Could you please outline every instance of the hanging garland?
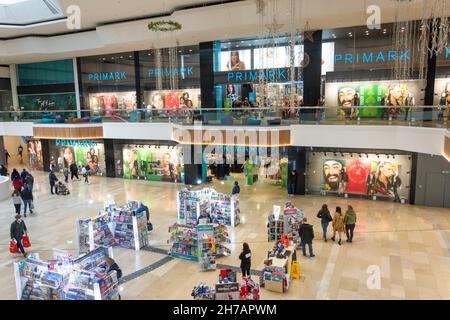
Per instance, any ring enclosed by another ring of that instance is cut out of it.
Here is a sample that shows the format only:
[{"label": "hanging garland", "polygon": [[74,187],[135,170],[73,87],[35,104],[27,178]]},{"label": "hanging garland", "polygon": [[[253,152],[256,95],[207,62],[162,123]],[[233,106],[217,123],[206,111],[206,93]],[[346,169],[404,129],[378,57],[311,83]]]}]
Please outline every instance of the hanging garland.
[{"label": "hanging garland", "polygon": [[157,32],[170,32],[174,31],[179,30],[183,27],[182,26],[181,24],[177,22],[169,20],[162,20],[164,21],[152,22],[148,24],[148,28],[150,31]]}]

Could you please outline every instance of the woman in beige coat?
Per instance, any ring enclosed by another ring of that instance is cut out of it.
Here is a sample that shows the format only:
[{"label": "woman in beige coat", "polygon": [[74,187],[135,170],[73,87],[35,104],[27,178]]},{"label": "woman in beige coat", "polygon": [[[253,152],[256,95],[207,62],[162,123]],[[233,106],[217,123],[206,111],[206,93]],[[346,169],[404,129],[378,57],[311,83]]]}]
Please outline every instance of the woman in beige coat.
[{"label": "woman in beige coat", "polygon": [[335,236],[337,231],[339,235],[339,239],[338,244],[341,245],[342,233],[343,235],[344,229],[344,222],[343,220],[344,218],[340,207],[336,207],[336,211],[333,217],[333,223],[332,221],[333,231],[333,236],[330,240],[335,241]]}]

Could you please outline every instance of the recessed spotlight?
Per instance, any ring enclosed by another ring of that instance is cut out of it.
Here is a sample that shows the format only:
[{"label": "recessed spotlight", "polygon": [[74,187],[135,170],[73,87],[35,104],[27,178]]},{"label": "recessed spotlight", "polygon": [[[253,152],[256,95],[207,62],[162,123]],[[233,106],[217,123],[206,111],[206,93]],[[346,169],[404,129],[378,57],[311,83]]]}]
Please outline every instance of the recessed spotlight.
[{"label": "recessed spotlight", "polygon": [[239,45],[236,45],[236,48],[239,48]]},{"label": "recessed spotlight", "polygon": [[116,58],[113,57],[110,59],[114,60]]},{"label": "recessed spotlight", "polygon": [[120,56],[120,59],[123,59],[123,56]]},{"label": "recessed spotlight", "polygon": [[180,50],[177,52],[182,53],[182,51]]},{"label": "recessed spotlight", "polygon": [[101,59],[104,61],[107,59],[105,58]]},{"label": "recessed spotlight", "polygon": [[129,57],[130,58],[132,58],[131,54]]},{"label": "recessed spotlight", "polygon": [[189,52],[192,52],[194,50],[190,49]]}]

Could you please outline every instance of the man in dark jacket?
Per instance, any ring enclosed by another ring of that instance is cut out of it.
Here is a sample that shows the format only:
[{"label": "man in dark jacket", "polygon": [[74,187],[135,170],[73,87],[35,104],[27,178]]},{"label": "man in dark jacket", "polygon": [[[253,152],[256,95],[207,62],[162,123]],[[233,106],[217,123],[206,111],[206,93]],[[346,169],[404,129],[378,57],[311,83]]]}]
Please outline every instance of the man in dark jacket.
[{"label": "man in dark jacket", "polygon": [[[58,180],[58,179],[53,171],[51,171],[49,175],[49,179],[51,194],[56,194],[57,192],[55,185]],[[53,192],[53,189],[55,189],[55,192]]]},{"label": "man in dark jacket", "polygon": [[32,208],[33,195],[31,191],[27,185],[22,191],[21,194],[22,199],[24,203],[24,217],[28,216],[26,215],[27,207],[29,207],[30,214],[32,214],[33,213]]},{"label": "man in dark jacket", "polygon": [[25,257],[27,257],[27,255],[22,244],[22,237],[27,234],[27,229],[25,224],[23,220],[22,219],[21,215],[17,215],[15,216],[15,220],[11,225],[10,230],[10,234],[11,240],[16,242],[17,246],[20,251],[24,256]]},{"label": "man in dark jacket", "polygon": [[24,168],[20,175],[20,177],[23,183],[25,184],[26,180],[26,178],[28,174],[27,170]]},{"label": "man in dark jacket", "polygon": [[308,244],[310,257],[314,257],[312,243],[314,236],[313,226],[307,223],[307,219],[305,218],[304,218],[302,223],[299,228],[299,235],[300,235],[303,254],[303,256],[306,256],[306,244]]},{"label": "man in dark jacket", "polygon": [[235,181],[234,187],[233,187],[232,191],[232,195],[235,195],[240,194],[240,187],[238,181]]},{"label": "man in dark jacket", "polygon": [[73,162],[70,166],[71,178],[72,181],[74,177],[75,176],[77,180],[80,180],[78,174],[78,168],[76,164],[74,163]]}]

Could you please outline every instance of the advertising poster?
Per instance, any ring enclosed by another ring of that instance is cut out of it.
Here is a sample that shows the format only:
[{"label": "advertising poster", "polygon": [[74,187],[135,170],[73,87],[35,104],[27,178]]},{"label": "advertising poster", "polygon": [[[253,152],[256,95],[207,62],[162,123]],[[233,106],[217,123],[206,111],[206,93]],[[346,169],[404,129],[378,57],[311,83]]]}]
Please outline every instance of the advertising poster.
[{"label": "advertising poster", "polygon": [[237,71],[248,70],[252,68],[251,63],[251,50],[241,50],[237,51],[225,51],[221,52],[220,61],[220,71]]},{"label": "advertising poster", "polygon": [[180,89],[181,90],[172,90],[150,91],[145,91],[145,102],[147,106],[147,109],[185,109],[200,108],[200,89],[188,89],[184,90]]},{"label": "advertising poster", "polygon": [[164,146],[143,146],[129,145],[123,148],[123,177],[126,179],[142,179],[154,181],[181,182],[183,181],[183,157],[181,148]]},{"label": "advertising poster", "polygon": [[60,171],[64,168],[69,168],[71,164],[75,163],[78,166],[82,166],[89,165],[92,174],[98,174],[102,173],[105,167],[104,144],[97,143],[93,146],[55,146],[51,152],[51,157],[58,163],[58,167]]},{"label": "advertising poster", "polygon": [[29,141],[28,144],[28,148],[30,165],[30,169],[35,170],[43,170],[43,165],[42,150],[41,141]]},{"label": "advertising poster", "polygon": [[328,157],[323,154],[318,154],[314,155],[310,155],[310,163],[308,169],[308,189],[315,192],[325,191],[333,193],[345,193],[359,195],[365,195],[369,197],[377,196],[394,200],[400,201],[401,198],[405,199],[409,199],[409,190],[411,163],[410,157],[406,155],[399,155],[387,157],[386,155],[370,155],[362,154],[361,157],[357,154],[352,155],[346,154],[343,156]]}]

